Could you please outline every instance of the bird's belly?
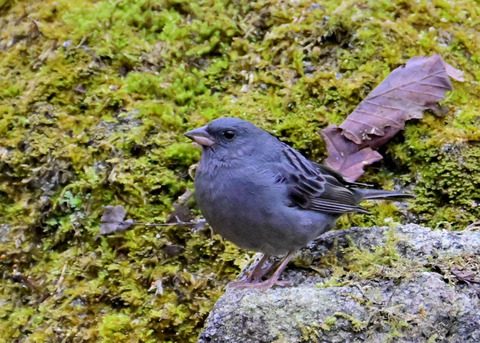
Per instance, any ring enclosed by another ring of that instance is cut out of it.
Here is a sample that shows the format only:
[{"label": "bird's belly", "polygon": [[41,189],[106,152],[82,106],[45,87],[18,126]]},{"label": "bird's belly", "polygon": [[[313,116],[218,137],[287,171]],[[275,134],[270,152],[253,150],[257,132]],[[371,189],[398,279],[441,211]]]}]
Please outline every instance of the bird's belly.
[{"label": "bird's belly", "polygon": [[196,198],[199,206],[207,221],[215,232],[239,246],[248,250],[258,251],[272,255],[282,255],[304,246],[327,230],[334,219],[328,215],[286,206],[280,199],[264,199],[260,188],[255,192],[247,192],[248,187],[241,189],[229,189],[228,185],[218,186],[214,189],[209,187],[212,183],[202,184],[202,179],[197,176],[196,183]]},{"label": "bird's belly", "polygon": [[331,220],[322,215],[318,217],[316,221],[299,217],[294,221],[283,218],[279,215],[272,215],[264,220],[255,221],[250,219],[259,216],[258,212],[254,213],[247,213],[241,215],[233,214],[229,216],[219,217],[215,216],[209,220],[214,231],[242,248],[249,250],[258,251],[272,255],[282,255],[305,246],[311,241],[329,229]]}]

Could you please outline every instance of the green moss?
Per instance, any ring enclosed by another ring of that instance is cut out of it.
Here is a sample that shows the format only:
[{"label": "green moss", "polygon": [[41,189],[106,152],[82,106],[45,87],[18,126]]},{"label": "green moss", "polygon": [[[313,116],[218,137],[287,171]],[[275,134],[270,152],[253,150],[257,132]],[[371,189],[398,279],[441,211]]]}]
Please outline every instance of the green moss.
[{"label": "green moss", "polygon": [[131,331],[130,319],[129,316],[120,314],[109,314],[104,316],[102,322],[99,326],[99,331],[101,339],[106,342],[117,341],[123,340],[124,342],[128,337],[128,332]]},{"label": "green moss", "polygon": [[331,316],[323,319],[322,323],[316,324],[312,324],[311,326],[307,326],[301,323],[298,324],[302,332],[302,342],[308,342],[317,341],[322,335],[322,331],[330,331],[332,327],[336,324],[337,320],[336,316]]},{"label": "green moss", "polygon": [[[400,155],[404,163],[410,165],[417,173],[416,199],[411,202],[411,211],[419,216],[420,220],[429,223],[433,228],[445,222],[450,224],[453,229],[461,229],[476,220],[480,214],[480,209],[478,205],[480,198],[479,185],[480,147],[475,143],[458,142],[456,138],[450,141],[449,135],[443,137],[448,141],[443,141],[440,146],[437,145],[430,130],[421,125],[420,130],[416,129],[404,144],[396,147],[396,149],[402,149]],[[408,135],[413,130],[409,126]]]},{"label": "green moss", "polygon": [[[318,287],[345,287],[344,295],[358,303],[369,313],[368,320],[356,318],[348,314],[339,312],[333,315],[338,319],[346,319],[356,331],[363,331],[367,338],[378,333],[374,332],[377,324],[387,328],[386,342],[391,342],[404,336],[406,329],[410,328],[418,318],[422,318],[427,315],[425,307],[420,306],[416,314],[407,313],[403,310],[404,304],[400,303],[391,303],[390,298],[379,294],[370,292],[369,287],[365,287],[365,280],[371,280],[375,282],[393,284],[401,283],[416,277],[425,271],[440,273],[442,277],[453,285],[457,284],[459,279],[455,274],[461,271],[468,275],[476,275],[480,267],[478,256],[470,254],[460,254],[456,256],[431,257],[428,263],[419,263],[400,257],[397,249],[402,249],[395,234],[395,230],[393,228],[385,233],[385,243],[372,249],[364,249],[356,247],[353,241],[349,240],[349,247],[343,249],[341,255],[335,248],[320,261],[319,270],[327,269],[330,273]],[[309,329],[318,334],[319,330],[316,326]],[[356,291],[350,293],[349,289]]]},{"label": "green moss", "polygon": [[325,266],[332,271],[332,275],[317,287],[334,287],[338,286],[349,285],[358,280],[384,278],[397,278],[409,276],[409,270],[413,266],[405,259],[401,258],[398,254],[396,246],[397,240],[393,228],[386,233],[386,243],[371,250],[360,249],[355,246],[355,242],[349,241],[349,247],[343,250],[343,255],[340,262],[335,256],[331,256],[324,259]]},{"label": "green moss", "polygon": [[[139,226],[95,241],[103,206],[119,203],[127,208],[128,217],[138,221],[163,222],[173,210],[172,204],[192,183],[187,170],[200,157],[182,133],[221,115],[248,118],[317,161],[325,158],[325,146],[317,132],[330,124],[339,124],[389,72],[415,55],[439,53],[454,66],[465,71],[467,83],[456,85],[444,102],[448,114],[443,119],[427,115],[423,121],[408,124],[405,133],[385,147],[385,162],[370,169],[364,179],[390,189],[397,184],[407,184],[417,196],[408,209],[424,225],[459,228],[478,217],[478,145],[478,86],[480,57],[477,37],[479,16],[471,0],[455,2],[367,1],[301,1],[293,2],[249,1],[76,1],[0,1],[0,44],[3,53],[0,63],[0,249],[1,258],[0,329],[4,341],[26,336],[32,341],[70,340],[89,341],[195,341],[203,322],[225,285],[248,260],[237,248],[206,231],[194,232],[187,227],[149,228]],[[403,264],[390,250],[376,251],[362,258],[352,247],[348,269],[334,268],[331,283],[342,284],[342,276],[353,272],[362,277],[376,277],[375,268],[368,265],[368,257],[389,269],[389,263]],[[390,203],[368,205],[374,216],[341,217],[339,227],[393,223],[402,220],[402,211]],[[163,293],[150,290],[153,283],[162,285]]]},{"label": "green moss", "polygon": [[340,312],[336,312],[335,314],[334,312],[334,316],[338,318],[342,318],[348,320],[352,326],[354,331],[361,331],[365,329],[368,323],[365,321],[360,320],[352,316],[345,313]]}]

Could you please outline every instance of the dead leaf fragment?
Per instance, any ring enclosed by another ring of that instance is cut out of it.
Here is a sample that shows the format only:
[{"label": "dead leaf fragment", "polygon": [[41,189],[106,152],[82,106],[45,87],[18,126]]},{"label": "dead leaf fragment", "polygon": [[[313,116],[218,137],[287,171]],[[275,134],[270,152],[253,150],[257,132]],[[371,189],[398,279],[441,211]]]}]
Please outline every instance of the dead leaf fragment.
[{"label": "dead leaf fragment", "polygon": [[[171,221],[166,223],[151,223],[135,222],[131,219],[124,220],[126,215],[126,211],[124,207],[120,205],[114,206],[105,206],[103,215],[102,216],[100,224],[100,232],[98,236],[105,235],[114,232],[124,231],[133,225],[152,226],[191,226],[195,231],[204,230],[207,221],[204,219],[191,220],[186,222],[179,220],[178,216],[181,212],[175,212],[170,216]],[[192,194],[188,189],[177,201],[178,206],[183,207],[188,200],[192,195]]]},{"label": "dead leaf fragment", "polygon": [[365,144],[373,148],[379,147],[374,136],[385,136],[385,129],[391,127],[397,130],[390,130],[389,134],[392,136],[404,127],[406,120],[423,118],[423,111],[445,98],[445,92],[453,88],[449,78],[449,74],[459,76],[461,72],[444,62],[440,55],[435,55],[429,58],[415,56],[409,60],[406,65],[396,69],[368,95],[340,126],[343,131],[343,135],[357,144]]},{"label": "dead leaf fragment", "polygon": [[326,143],[326,146],[329,153],[328,157],[324,162],[331,168],[342,173],[343,176],[348,176],[349,180],[355,180],[362,175],[364,166],[369,165],[384,158],[380,154],[369,147],[359,149],[359,146],[346,138],[340,134],[341,129],[335,125],[332,125],[321,131],[321,134]]},{"label": "dead leaf fragment", "polygon": [[429,58],[419,56],[411,58],[405,65],[396,69],[363,100],[339,127],[335,126],[330,126],[320,132],[327,143],[327,148],[329,156],[325,163],[330,167],[335,169],[348,179],[354,181],[363,173],[362,165],[370,164],[381,159],[381,155],[373,151],[383,145],[399,131],[404,129],[406,121],[412,119],[421,119],[425,110],[429,109],[437,113],[441,112],[437,103],[445,97],[445,92],[453,89],[450,77],[463,82],[463,73],[445,62],[440,55],[435,55]]},{"label": "dead leaf fragment", "polygon": [[477,272],[473,271],[467,271],[463,270],[453,269],[452,272],[458,279],[464,282],[469,283],[480,283],[480,277]]},{"label": "dead leaf fragment", "polygon": [[125,221],[124,220],[126,213],[126,211],[124,207],[120,205],[115,206],[107,206],[104,208],[104,212],[101,219],[100,226],[100,231],[99,235],[103,235],[119,231],[123,231],[129,228],[133,224],[133,220],[129,219]]},{"label": "dead leaf fragment", "polygon": [[187,189],[173,204],[174,211],[169,215],[167,219],[167,223],[178,222],[189,222],[192,218],[192,214],[189,207],[188,208],[187,203],[193,194],[190,189]]}]

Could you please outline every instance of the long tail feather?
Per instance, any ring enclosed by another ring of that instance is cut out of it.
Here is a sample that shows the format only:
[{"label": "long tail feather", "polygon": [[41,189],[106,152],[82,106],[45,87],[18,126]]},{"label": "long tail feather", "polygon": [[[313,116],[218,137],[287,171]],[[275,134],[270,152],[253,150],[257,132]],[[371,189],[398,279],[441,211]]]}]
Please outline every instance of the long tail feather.
[{"label": "long tail feather", "polygon": [[382,190],[374,189],[364,189],[356,188],[355,190],[359,192],[362,196],[363,199],[389,199],[393,200],[395,199],[414,198],[415,196],[411,194],[403,193],[395,191]]}]

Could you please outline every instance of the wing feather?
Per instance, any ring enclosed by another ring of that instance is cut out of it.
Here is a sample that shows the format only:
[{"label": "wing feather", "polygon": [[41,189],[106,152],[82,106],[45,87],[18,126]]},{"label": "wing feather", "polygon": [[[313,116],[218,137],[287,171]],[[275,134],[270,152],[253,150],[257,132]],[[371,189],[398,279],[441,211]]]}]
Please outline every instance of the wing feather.
[{"label": "wing feather", "polygon": [[325,213],[336,214],[355,212],[367,213],[369,212],[358,204],[360,200],[355,192],[349,187],[358,185],[355,183],[350,183],[344,179],[341,175],[327,167],[314,163],[310,161],[292,148],[285,144],[283,150],[284,159],[282,162],[282,167],[278,169],[280,175],[277,179],[286,184],[292,204],[306,209]]}]

